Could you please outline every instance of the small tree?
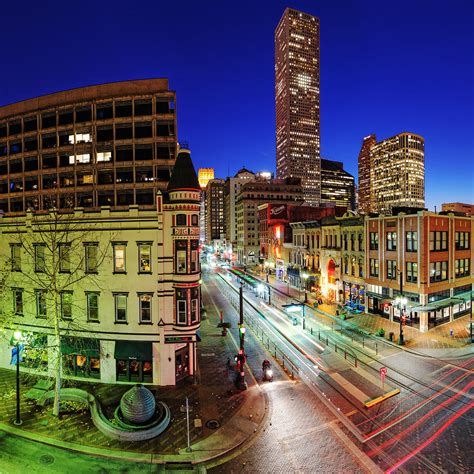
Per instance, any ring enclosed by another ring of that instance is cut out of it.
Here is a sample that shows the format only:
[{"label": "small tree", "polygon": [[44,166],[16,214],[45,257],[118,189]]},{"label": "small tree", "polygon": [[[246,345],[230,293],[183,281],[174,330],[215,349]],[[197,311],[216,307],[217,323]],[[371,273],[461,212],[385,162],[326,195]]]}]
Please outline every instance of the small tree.
[{"label": "small tree", "polygon": [[[10,256],[7,260],[7,268],[2,270],[1,274],[4,279],[4,301],[8,302],[8,295],[16,288],[25,288],[26,301],[34,302],[37,317],[44,318],[53,334],[53,344],[48,347],[53,354],[55,393],[53,408],[53,414],[58,416],[60,407],[60,391],[62,383],[62,362],[61,341],[75,330],[84,328],[80,318],[74,317],[73,290],[90,288],[91,283],[99,288],[98,271],[105,259],[110,240],[108,237],[106,245],[90,244],[94,239],[94,228],[80,215],[70,210],[62,212],[52,208],[50,211],[33,213],[29,210],[25,218],[13,218],[3,224],[10,225],[10,231],[3,230],[3,237],[9,235]],[[0,324],[5,328],[12,328],[18,320],[18,307],[10,311],[6,310],[2,312]],[[1,306],[12,307],[6,303]],[[6,246],[3,238],[1,244]],[[26,261],[21,261],[24,256]],[[13,304],[18,304],[14,299]]]}]

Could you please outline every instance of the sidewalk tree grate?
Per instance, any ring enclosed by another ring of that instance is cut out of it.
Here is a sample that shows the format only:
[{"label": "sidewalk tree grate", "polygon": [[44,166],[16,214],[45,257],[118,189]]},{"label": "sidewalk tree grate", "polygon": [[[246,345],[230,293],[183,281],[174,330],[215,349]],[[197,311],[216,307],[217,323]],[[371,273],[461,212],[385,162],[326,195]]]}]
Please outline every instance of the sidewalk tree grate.
[{"label": "sidewalk tree grate", "polygon": [[54,457],[50,455],[42,455],[39,460],[41,464],[49,465],[54,463]]},{"label": "sidewalk tree grate", "polygon": [[208,420],[205,424],[207,428],[212,429],[216,429],[220,427],[220,423],[218,420],[212,419],[210,420]]}]

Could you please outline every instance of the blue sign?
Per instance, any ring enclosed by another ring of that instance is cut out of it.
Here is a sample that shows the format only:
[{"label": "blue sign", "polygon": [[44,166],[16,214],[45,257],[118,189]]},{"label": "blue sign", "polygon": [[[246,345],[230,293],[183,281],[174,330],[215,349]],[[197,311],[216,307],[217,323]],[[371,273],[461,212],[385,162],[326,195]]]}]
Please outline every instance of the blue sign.
[{"label": "blue sign", "polygon": [[17,346],[16,345],[11,349],[12,355],[10,364],[12,365],[16,365],[17,363],[17,356],[18,358],[17,352],[17,348],[18,346],[19,352],[19,357],[20,357],[19,361],[21,362],[23,361],[22,352],[24,348],[24,344],[20,344]]}]

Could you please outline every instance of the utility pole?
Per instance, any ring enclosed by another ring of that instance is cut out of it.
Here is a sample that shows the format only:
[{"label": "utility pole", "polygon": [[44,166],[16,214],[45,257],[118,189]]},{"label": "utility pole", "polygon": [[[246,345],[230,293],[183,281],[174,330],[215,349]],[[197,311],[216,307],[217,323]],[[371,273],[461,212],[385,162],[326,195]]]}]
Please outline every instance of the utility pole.
[{"label": "utility pole", "polygon": [[238,388],[241,390],[247,390],[247,385],[245,379],[244,366],[246,357],[244,348],[245,338],[244,316],[244,309],[243,302],[244,304],[243,293],[243,286],[242,281],[239,290],[239,331],[240,341],[239,358],[238,356],[239,363],[239,367]]}]

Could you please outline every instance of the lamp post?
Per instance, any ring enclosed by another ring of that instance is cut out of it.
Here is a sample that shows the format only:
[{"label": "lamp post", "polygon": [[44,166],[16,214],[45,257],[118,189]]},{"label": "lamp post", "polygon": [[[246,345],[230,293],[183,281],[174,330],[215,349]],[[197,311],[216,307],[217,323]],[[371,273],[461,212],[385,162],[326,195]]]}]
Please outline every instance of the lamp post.
[{"label": "lamp post", "polygon": [[244,317],[243,296],[243,287],[242,281],[239,290],[239,334],[240,338],[239,361],[239,367],[238,388],[241,390],[247,390],[247,385],[245,381],[244,365],[245,361],[245,352],[244,348],[245,336]]},{"label": "lamp post", "polygon": [[304,303],[307,303],[307,278],[310,276],[306,273],[302,273],[301,276],[304,282],[304,294],[305,296]]},{"label": "lamp post", "polygon": [[15,344],[16,352],[16,418],[14,424],[20,426],[22,422],[20,415],[20,344],[22,340],[22,335],[21,331],[15,331],[13,336]]},{"label": "lamp post", "polygon": [[399,306],[400,315],[399,316],[400,326],[399,335],[399,339],[398,344],[400,345],[404,345],[403,322],[403,317],[404,313],[407,303],[407,298],[403,297],[403,272],[399,270],[400,282],[400,296],[395,299],[396,304]]}]

